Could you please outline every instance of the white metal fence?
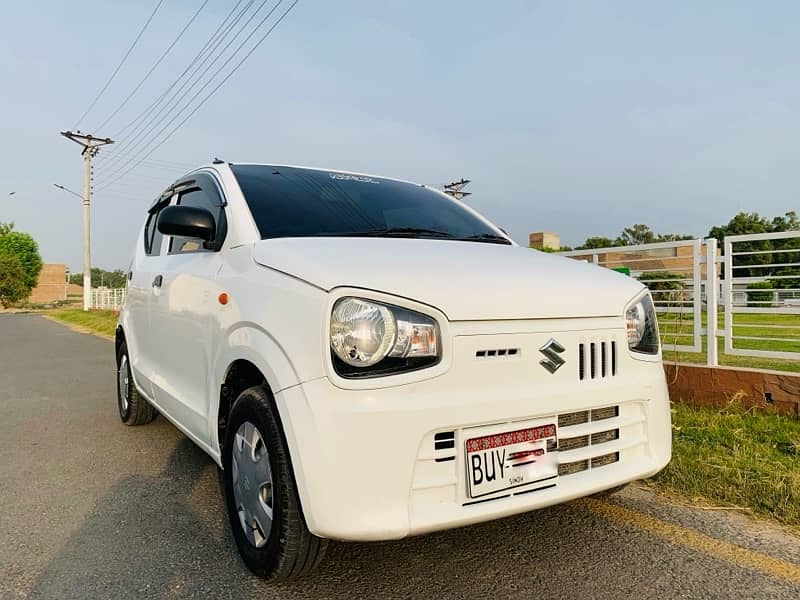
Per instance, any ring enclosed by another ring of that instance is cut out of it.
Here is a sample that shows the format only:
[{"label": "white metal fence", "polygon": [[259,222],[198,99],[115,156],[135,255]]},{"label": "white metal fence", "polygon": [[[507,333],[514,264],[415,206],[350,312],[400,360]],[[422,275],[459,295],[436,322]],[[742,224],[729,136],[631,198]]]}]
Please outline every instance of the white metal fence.
[{"label": "white metal fence", "polygon": [[97,288],[91,290],[91,308],[96,309],[119,310],[124,300],[125,288]]},{"label": "white metal fence", "polygon": [[[656,310],[660,315],[662,342],[665,349],[687,352],[702,352],[702,337],[705,332],[703,325],[703,300],[705,296],[706,269],[706,245],[703,240],[695,239],[659,243],[565,252],[561,255],[589,261],[604,267],[622,271],[638,279],[650,288]],[[716,240],[712,240],[714,249],[713,257],[716,253]]]},{"label": "white metal fence", "polygon": [[733,355],[800,360],[800,231],[731,236],[724,239],[724,272],[722,296],[725,308],[724,329],[724,353]]},{"label": "white metal fence", "polygon": [[650,288],[659,318],[663,348],[668,351],[705,353],[707,364],[718,365],[718,337],[723,337],[722,351],[728,355],[800,360],[800,231],[732,236],[724,238],[721,256],[715,239],[701,239],[565,252],[559,254],[625,272],[638,279]]}]

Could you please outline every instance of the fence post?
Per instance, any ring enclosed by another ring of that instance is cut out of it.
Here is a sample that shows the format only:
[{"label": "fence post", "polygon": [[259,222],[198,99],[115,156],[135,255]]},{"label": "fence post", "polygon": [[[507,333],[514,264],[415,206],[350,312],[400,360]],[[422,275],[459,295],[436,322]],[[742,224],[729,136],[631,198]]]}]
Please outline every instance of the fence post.
[{"label": "fence post", "polygon": [[[702,250],[702,240],[698,238],[694,240],[692,248],[692,308],[693,330],[693,344],[697,352],[702,352],[702,302],[701,291],[702,281],[701,272]],[[682,312],[685,304],[682,302],[680,308]]]},{"label": "fence post", "polygon": [[719,285],[717,269],[717,240],[714,238],[705,239],[706,249],[706,303],[707,325],[706,331],[707,337],[707,364],[710,366],[718,366],[718,345],[717,341],[718,321],[718,303]]},{"label": "fence post", "polygon": [[724,353],[730,353],[733,347],[733,284],[732,280],[733,276],[732,264],[733,260],[732,252],[732,242],[726,237],[724,240],[724,283],[723,287],[724,293],[724,297],[723,301],[724,307]]}]

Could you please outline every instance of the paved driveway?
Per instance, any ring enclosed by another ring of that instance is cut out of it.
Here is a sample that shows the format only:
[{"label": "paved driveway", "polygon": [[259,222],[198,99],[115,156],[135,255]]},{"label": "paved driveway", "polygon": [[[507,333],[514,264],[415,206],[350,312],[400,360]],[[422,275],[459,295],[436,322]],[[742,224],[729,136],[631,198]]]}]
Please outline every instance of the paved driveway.
[{"label": "paved driveway", "polygon": [[490,523],[391,543],[331,544],[324,567],[312,577],[288,585],[270,586],[248,574],[235,553],[219,494],[215,464],[161,417],[146,427],[128,428],[119,423],[115,403],[113,347],[107,340],[79,333],[35,315],[0,315],[0,598],[263,598],[267,599],[400,597],[475,598],[800,598],[800,538],[729,512],[700,510],[671,504],[642,488],[630,488],[610,502],[587,500]]}]

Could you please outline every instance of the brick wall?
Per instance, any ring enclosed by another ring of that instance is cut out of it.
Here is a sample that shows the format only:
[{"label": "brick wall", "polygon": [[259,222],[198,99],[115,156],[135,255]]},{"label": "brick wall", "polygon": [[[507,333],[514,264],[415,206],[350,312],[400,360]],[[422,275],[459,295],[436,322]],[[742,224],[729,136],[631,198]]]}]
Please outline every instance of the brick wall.
[{"label": "brick wall", "polygon": [[800,374],[785,372],[727,367],[716,367],[664,362],[671,400],[690,404],[723,406],[736,396],[743,406],[773,407],[783,414],[800,415]]},{"label": "brick wall", "polygon": [[66,300],[66,287],[65,283],[66,275],[66,266],[63,264],[43,264],[36,287],[31,292],[28,301],[35,304],[55,302],[61,300]]}]

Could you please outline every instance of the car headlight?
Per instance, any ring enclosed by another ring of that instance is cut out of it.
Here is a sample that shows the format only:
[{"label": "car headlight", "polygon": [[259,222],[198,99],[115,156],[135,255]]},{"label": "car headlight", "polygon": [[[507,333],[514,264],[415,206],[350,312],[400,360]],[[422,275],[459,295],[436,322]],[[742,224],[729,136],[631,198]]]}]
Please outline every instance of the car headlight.
[{"label": "car headlight", "polygon": [[335,369],[340,376],[353,378],[384,375],[426,367],[436,363],[440,357],[439,342],[439,330],[434,318],[400,307],[354,297],[344,297],[336,302],[332,311],[330,325],[330,344]]},{"label": "car headlight", "polygon": [[630,350],[634,352],[653,355],[658,354],[659,350],[659,335],[656,315],[653,303],[649,294],[644,294],[626,309],[626,323],[627,337]]}]

